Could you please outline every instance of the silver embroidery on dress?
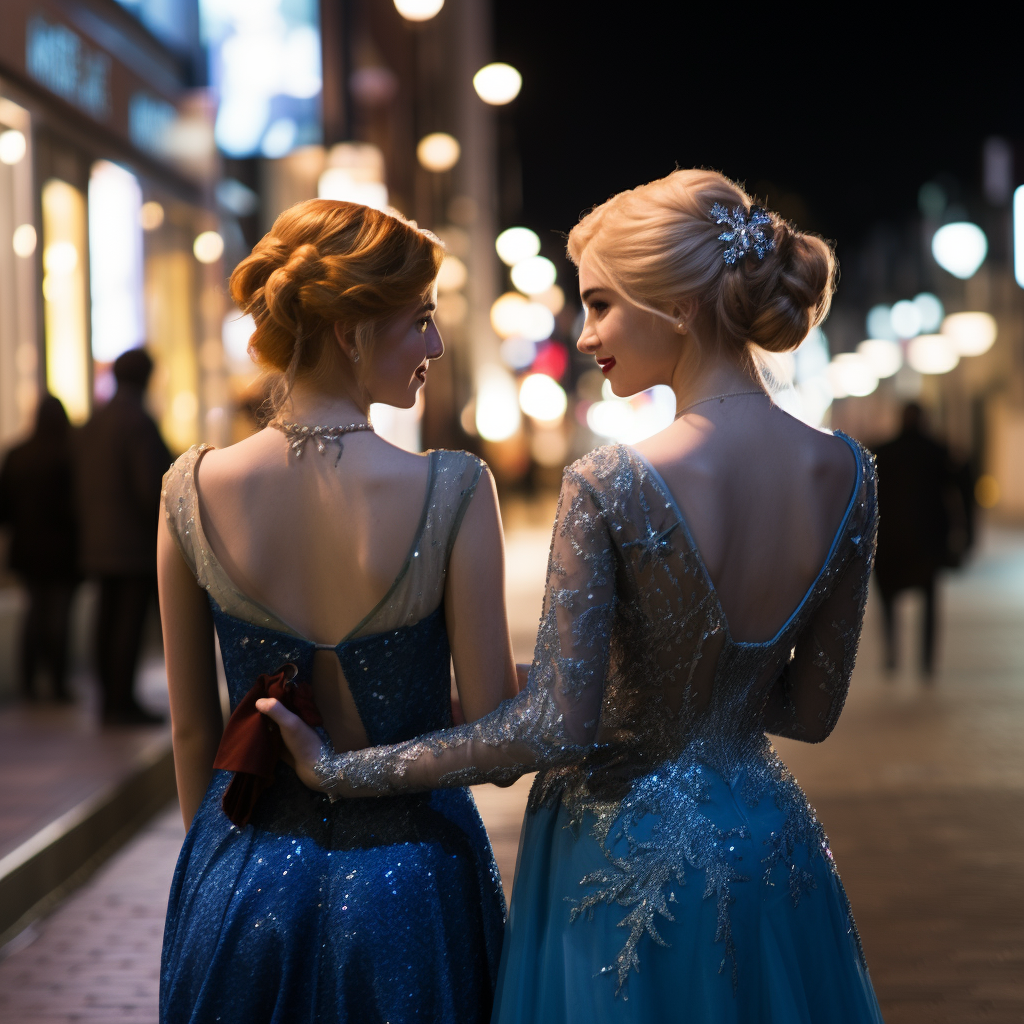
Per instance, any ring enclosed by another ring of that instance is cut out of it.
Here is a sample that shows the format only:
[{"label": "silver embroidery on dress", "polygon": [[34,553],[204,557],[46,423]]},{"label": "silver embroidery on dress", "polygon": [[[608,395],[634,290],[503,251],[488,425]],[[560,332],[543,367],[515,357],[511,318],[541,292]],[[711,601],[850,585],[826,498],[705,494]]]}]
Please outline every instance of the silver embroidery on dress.
[{"label": "silver embroidery on dress", "polygon": [[[760,866],[762,880],[771,886],[774,868],[784,865],[794,906],[814,887],[813,876],[798,863],[797,850],[823,857],[832,873],[836,870],[823,829],[799,786],[774,751],[765,732],[816,742],[829,735],[843,708],[855,659],[873,558],[877,517],[873,459],[851,440],[859,463],[855,490],[827,561],[810,591],[776,637],[762,644],[733,641],[716,595],[685,522],[660,480],[643,459],[625,445],[600,448],[565,471],[549,558],[548,581],[528,688],[482,720],[399,744],[335,755],[327,750],[320,766],[328,787],[380,794],[511,779],[539,769],[530,798],[530,809],[562,802],[578,835],[586,820],[608,863],[580,880],[584,895],[566,911],[574,921],[602,904],[620,906],[626,939],[614,963],[600,969],[617,977],[617,994],[633,969],[639,969],[641,939],[664,944],[657,920],[674,920],[671,887],[695,871],[704,873],[704,897],[717,903],[716,942],[722,944],[721,970],[739,977],[729,913],[732,883],[745,879],[729,858],[729,844],[745,830],[721,831],[701,809],[708,802],[709,769],[728,781],[743,778],[741,797],[751,806],[770,799],[781,813],[783,825],[772,835]],[[655,821],[647,839],[638,841],[633,830],[642,820]],[[848,927],[861,947],[847,906]]]}]

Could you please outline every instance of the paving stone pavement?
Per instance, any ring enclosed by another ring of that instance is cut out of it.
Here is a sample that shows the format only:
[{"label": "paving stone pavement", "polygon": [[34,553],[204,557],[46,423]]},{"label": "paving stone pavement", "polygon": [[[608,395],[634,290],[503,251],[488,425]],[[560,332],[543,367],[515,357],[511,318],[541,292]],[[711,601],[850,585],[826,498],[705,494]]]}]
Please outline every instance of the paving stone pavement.
[{"label": "paving stone pavement", "polygon": [[[918,680],[910,660],[893,676],[882,674],[877,606],[871,603],[848,705],[833,736],[821,746],[779,741],[778,749],[804,787],[826,827],[859,924],[875,986],[887,1024],[1019,1024],[1024,1018],[1024,757],[1020,740],[1024,718],[1024,534],[991,530],[971,569],[946,581],[942,617],[944,636],[939,676],[930,686]],[[29,1024],[66,1024],[71,1021],[155,1023],[159,948],[168,885],[183,832],[175,807],[149,827],[0,961],[0,1020]],[[550,530],[538,522],[509,522],[509,596],[517,658],[528,660],[537,618]],[[509,789],[478,788],[478,802],[492,838],[506,887],[510,889],[529,779]],[[905,634],[913,626],[920,607],[910,598],[898,611]]]}]

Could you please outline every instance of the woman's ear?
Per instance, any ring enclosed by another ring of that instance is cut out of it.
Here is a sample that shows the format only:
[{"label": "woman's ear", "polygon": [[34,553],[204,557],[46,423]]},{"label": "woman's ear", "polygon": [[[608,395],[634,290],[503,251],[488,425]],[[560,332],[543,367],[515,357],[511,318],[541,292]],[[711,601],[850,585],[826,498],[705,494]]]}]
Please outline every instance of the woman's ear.
[{"label": "woman's ear", "polygon": [[355,341],[354,331],[346,329],[342,322],[338,321],[333,324],[333,332],[337,343],[342,353],[352,362],[359,362],[359,357],[358,348]]},{"label": "woman's ear", "polygon": [[691,298],[687,298],[676,303],[672,309],[672,317],[675,324],[675,330],[679,333],[684,335],[692,331],[692,326],[697,310],[697,302]]}]

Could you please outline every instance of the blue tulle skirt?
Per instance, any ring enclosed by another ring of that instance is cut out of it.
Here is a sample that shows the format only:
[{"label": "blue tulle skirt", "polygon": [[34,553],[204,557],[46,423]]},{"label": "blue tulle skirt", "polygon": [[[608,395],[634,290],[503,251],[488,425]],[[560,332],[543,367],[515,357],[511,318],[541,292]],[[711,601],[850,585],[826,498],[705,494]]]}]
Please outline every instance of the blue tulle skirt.
[{"label": "blue tulle skirt", "polygon": [[[750,807],[742,798],[743,776],[729,783],[708,770],[709,800],[700,808],[728,838],[725,849],[743,880],[731,882],[728,923],[733,951],[728,956],[718,901],[706,895],[705,872],[690,868],[682,883],[669,882],[668,906],[674,920],[657,917],[657,931],[665,946],[645,934],[638,946],[639,966],[620,987],[615,962],[629,934],[620,924],[627,911],[619,903],[601,904],[570,922],[571,909],[588,891],[581,881],[593,872],[607,871],[610,862],[589,832],[595,821],[589,812],[576,830],[562,804],[528,812],[523,832],[492,1020],[498,1024],[584,1024],[677,1021],[704,1024],[881,1024],[881,1017],[842,886],[826,851],[797,847],[789,864],[776,863],[765,879],[765,847],[782,826],[782,812],[770,798]],[[809,872],[802,896],[794,902],[787,874],[792,870]],[[634,841],[641,843],[653,823],[651,815],[629,830]],[[614,856],[629,855],[624,835],[610,848]]]}]

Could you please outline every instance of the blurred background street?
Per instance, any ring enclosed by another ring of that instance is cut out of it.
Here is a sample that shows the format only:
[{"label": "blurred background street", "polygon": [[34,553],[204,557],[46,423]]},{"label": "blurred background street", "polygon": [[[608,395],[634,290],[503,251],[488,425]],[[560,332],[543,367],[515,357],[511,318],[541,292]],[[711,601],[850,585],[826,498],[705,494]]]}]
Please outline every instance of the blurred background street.
[{"label": "blurred background street", "polygon": [[[232,304],[225,282],[283,209],[316,196],[399,210],[444,241],[436,317],[446,348],[414,410],[373,407],[377,432],[407,449],[466,448],[488,460],[498,485],[507,533],[509,611],[518,660],[531,658],[556,494],[564,465],[605,442],[637,442],[672,422],[676,397],[664,386],[621,399],[574,345],[583,321],[564,235],[589,206],[677,167],[711,166],[741,181],[767,207],[834,242],[842,275],[829,318],[790,355],[763,358],[762,375],[780,407],[815,427],[843,429],[878,453],[882,526],[875,578],[849,705],[825,745],[777,744],[823,819],[858,919],[884,1015],[891,1024],[1024,1020],[1024,273],[1024,142],[1014,36],[969,11],[955,28],[925,15],[858,16],[827,40],[816,24],[766,11],[752,29],[698,23],[684,10],[632,13],[619,4],[559,5],[522,0],[5,0],[0,49],[0,1017],[5,1021],[154,1021],[159,949],[169,878],[182,836],[175,791],[152,557],[159,481],[170,460],[199,442],[228,446],[264,425],[268,386],[247,352],[253,322]],[[476,793],[510,890],[529,779]]]}]

